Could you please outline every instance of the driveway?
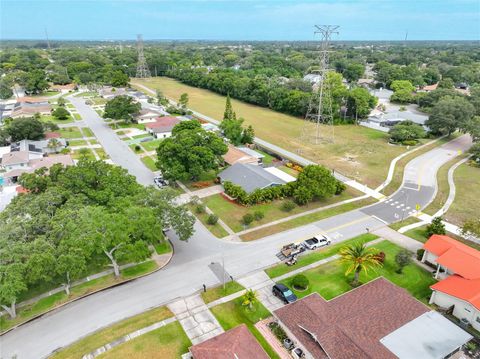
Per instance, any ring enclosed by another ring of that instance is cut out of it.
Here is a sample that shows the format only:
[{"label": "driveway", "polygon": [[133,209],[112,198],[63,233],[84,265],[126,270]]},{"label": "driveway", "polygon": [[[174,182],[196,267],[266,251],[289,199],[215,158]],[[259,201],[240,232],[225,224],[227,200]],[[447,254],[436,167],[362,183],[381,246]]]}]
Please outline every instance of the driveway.
[{"label": "driveway", "polygon": [[154,176],[153,172],[148,169],[142,162],[138,156],[134,154],[125,142],[119,139],[117,135],[112,131],[100,116],[89,106],[85,104],[85,100],[80,97],[69,96],[68,99],[76,108],[85,123],[93,132],[103,147],[114,163],[128,170],[128,172],[136,177],[138,182],[144,185],[152,185]]}]

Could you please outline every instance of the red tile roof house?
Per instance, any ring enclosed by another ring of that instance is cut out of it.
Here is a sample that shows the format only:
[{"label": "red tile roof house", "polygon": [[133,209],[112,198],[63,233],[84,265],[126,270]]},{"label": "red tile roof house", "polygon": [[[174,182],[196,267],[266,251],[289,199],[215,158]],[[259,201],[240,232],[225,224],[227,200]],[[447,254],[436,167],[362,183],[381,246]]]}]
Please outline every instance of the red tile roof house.
[{"label": "red tile roof house", "polygon": [[430,303],[435,304],[443,308],[449,308],[453,307],[453,315],[462,320],[469,322],[476,330],[480,330],[480,251],[474,249],[447,236],[441,235],[433,235],[424,245],[425,252],[421,262],[426,262],[437,266],[435,277],[445,278],[431,286],[432,292]]},{"label": "red tile roof house", "polygon": [[152,123],[148,123],[145,125],[146,131],[152,134],[156,138],[165,138],[170,137],[174,126],[181,122],[177,117],[164,116],[166,117],[159,117],[156,121]]},{"label": "red tile roof house", "polygon": [[250,332],[245,324],[240,325],[197,345],[192,346],[190,349],[193,359],[268,359],[270,358],[255,338]]},{"label": "red tile roof house", "polygon": [[324,359],[375,359],[402,358],[407,359],[420,358],[424,359],[443,358],[458,350],[473,337],[437,312],[433,311],[428,307],[411,296],[407,291],[381,277],[328,301],[316,293],[311,294],[295,302],[274,311],[274,315],[296,345],[303,349],[307,358]]}]

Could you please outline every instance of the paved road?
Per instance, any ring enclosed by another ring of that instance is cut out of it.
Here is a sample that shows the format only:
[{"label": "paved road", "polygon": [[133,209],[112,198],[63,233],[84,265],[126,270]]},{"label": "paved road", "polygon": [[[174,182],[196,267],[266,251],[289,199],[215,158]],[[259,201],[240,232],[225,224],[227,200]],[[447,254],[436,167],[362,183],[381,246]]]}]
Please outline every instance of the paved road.
[{"label": "paved road", "polygon": [[114,163],[119,165],[128,170],[128,172],[136,177],[138,182],[144,185],[152,185],[153,181],[154,175],[129,148],[127,144],[120,140],[117,135],[113,132],[99,115],[89,106],[85,104],[84,98],[71,96],[67,99],[76,107],[84,122],[90,127],[101,144]]},{"label": "paved road", "polygon": [[466,151],[472,144],[470,135],[463,135],[458,138],[413,159],[406,165],[404,174],[403,183],[400,189],[386,200],[361,210],[368,215],[373,215],[388,223],[396,222],[414,214],[418,206],[420,210],[424,208],[432,201],[435,196],[437,188],[436,173],[441,166],[462,152]]},{"label": "paved road", "polygon": [[[349,212],[277,234],[250,243],[226,242],[216,239],[199,221],[195,225],[196,232],[188,243],[178,241],[173,233],[169,234],[174,244],[175,254],[170,264],[164,269],[156,273],[115,288],[110,289],[73,303],[0,337],[1,357],[5,359],[17,355],[17,359],[41,358],[49,355],[53,350],[66,345],[98,329],[130,316],[140,313],[154,306],[161,305],[181,296],[187,296],[200,289],[203,283],[210,287],[220,282],[209,266],[213,262],[225,263],[225,270],[235,278],[246,275],[270,265],[278,261],[275,255],[283,244],[303,239],[320,231],[326,232],[332,237],[334,242],[339,242],[365,232],[366,228],[373,230],[384,225],[383,221],[390,222],[397,219],[394,215],[399,208],[387,201],[359,210]],[[454,155],[457,150],[468,148],[469,138],[463,135],[460,139],[436,149],[407,164],[403,187],[393,197],[393,201],[399,203],[403,191],[414,191],[407,203],[411,206],[413,200],[424,205],[430,201],[435,191],[435,177],[437,169]],[[138,167],[139,159],[125,161],[132,153],[128,149],[98,117],[79,100],[74,103],[109,154],[120,154],[111,157],[115,162],[129,169],[134,174],[146,181],[154,175],[150,172],[145,174],[136,173],[135,168],[140,167],[140,173],[145,171],[143,165]],[[123,154],[125,148],[129,152]]]}]

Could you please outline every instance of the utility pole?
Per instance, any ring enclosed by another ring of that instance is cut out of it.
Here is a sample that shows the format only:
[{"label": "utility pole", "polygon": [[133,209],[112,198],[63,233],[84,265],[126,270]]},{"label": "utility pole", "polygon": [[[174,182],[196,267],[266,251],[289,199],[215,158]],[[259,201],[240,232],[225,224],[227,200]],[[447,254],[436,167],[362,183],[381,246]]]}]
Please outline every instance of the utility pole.
[{"label": "utility pole", "polygon": [[147,64],[145,59],[144,52],[142,35],[140,34],[138,35],[137,36],[137,44],[138,60],[137,64],[136,77],[139,78],[144,78],[151,77],[151,75]]},{"label": "utility pole", "polygon": [[338,34],[339,25],[315,25],[314,35],[321,35],[321,42],[319,47],[318,64],[318,69],[312,70],[311,74],[318,75],[319,81],[317,86],[314,90],[310,100],[302,131],[302,142],[313,137],[314,143],[317,144],[321,141],[334,142],[334,129],[332,107],[332,99],[330,86],[327,81],[327,77],[329,70],[329,48],[332,35]]},{"label": "utility pole", "polygon": [[48,49],[49,50],[51,50],[51,47],[48,34],[46,26],[44,29],[47,43]]}]

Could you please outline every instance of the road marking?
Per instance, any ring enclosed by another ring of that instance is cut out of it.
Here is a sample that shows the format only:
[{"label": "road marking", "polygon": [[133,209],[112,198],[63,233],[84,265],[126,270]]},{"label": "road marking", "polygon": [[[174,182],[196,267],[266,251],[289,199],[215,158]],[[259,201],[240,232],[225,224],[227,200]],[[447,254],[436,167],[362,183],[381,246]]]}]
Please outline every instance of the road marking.
[{"label": "road marking", "polygon": [[388,221],[387,223],[385,220],[383,220],[380,218],[374,215],[372,215],[373,218],[381,222],[383,222],[383,223],[388,225]]},{"label": "road marking", "polygon": [[330,232],[335,231],[342,228],[350,226],[350,225],[358,223],[375,216],[365,216],[358,219],[344,224],[336,227],[330,228],[325,230],[325,232]]}]

